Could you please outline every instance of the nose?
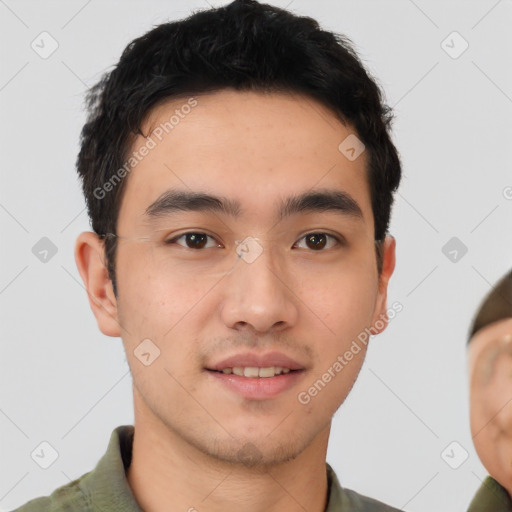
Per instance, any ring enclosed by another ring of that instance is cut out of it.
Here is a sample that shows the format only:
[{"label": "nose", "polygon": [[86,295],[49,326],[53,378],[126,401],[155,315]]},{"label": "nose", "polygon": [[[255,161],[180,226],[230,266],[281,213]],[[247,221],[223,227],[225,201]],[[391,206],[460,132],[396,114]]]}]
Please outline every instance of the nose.
[{"label": "nose", "polygon": [[[298,298],[293,291],[293,279],[286,271],[283,265],[279,265],[272,256],[270,250],[255,247],[249,245],[240,251],[238,259],[233,269],[224,281],[224,299],[221,306],[221,317],[226,326],[232,329],[245,329],[250,328],[260,333],[265,333],[271,331],[281,331],[294,325],[298,318]],[[254,250],[258,255],[254,260]]]}]

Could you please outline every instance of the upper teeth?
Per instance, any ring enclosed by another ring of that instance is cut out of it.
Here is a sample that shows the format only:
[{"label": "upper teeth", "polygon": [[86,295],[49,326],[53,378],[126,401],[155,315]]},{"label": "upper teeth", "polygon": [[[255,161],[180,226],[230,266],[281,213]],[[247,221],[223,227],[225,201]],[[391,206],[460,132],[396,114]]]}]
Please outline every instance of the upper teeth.
[{"label": "upper teeth", "polygon": [[232,373],[239,376],[252,377],[272,377],[276,375],[280,375],[282,373],[289,373],[291,369],[280,367],[267,367],[263,368],[253,367],[235,367],[231,368],[226,368],[221,371],[226,374]]}]

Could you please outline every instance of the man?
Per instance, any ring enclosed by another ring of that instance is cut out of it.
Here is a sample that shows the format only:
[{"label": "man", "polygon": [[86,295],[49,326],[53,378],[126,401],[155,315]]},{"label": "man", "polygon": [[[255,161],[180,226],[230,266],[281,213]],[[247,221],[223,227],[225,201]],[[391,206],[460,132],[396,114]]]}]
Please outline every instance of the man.
[{"label": "man", "polygon": [[470,505],[469,512],[481,512],[486,511],[501,512],[512,511],[512,317],[512,272],[508,272],[498,283],[484,300],[474,319],[470,334],[468,357],[470,377],[470,411],[471,429],[475,447],[482,462],[490,474],[484,481]]},{"label": "man", "polygon": [[381,100],[380,92],[345,39],[322,30],[314,20],[250,0],[238,0],[224,7],[195,13],[184,21],[160,25],[128,45],[115,69],[93,88],[88,98],[89,118],[83,130],[77,165],[94,231],[80,234],[74,255],[101,333],[122,338],[133,379],[135,425],[115,428],[107,452],[94,470],[46,497],[34,500],[17,511],[232,511],[386,511],[398,510],[343,488],[325,460],[332,416],[349,394],[365,358],[368,335],[384,331],[387,321],[387,286],[395,265],[395,241],[387,232],[394,193],[400,182],[400,160],[389,135],[391,113]]}]

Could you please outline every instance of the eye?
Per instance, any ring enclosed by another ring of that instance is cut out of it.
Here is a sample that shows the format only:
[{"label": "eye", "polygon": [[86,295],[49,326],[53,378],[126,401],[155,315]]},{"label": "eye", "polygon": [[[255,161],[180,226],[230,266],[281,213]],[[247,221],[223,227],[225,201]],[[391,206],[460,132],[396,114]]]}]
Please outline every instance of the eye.
[{"label": "eye", "polygon": [[[341,241],[338,237],[325,233],[320,232],[316,233],[310,233],[301,238],[300,240],[305,240],[307,246],[315,251],[320,252],[327,246],[329,238],[334,240],[334,245],[342,245]],[[333,247],[332,244],[328,249]]]},{"label": "eye", "polygon": [[[215,247],[220,247],[220,244],[214,243],[207,247],[208,239],[214,240],[214,238],[210,236],[205,233],[197,232],[188,232],[180,235],[171,239],[165,241],[166,245],[176,244],[192,249],[201,249]],[[185,239],[185,244],[178,243],[177,241],[181,239]]]},{"label": "eye", "polygon": [[[222,247],[220,244],[216,243],[214,238],[206,233],[198,232],[187,232],[165,241],[166,246],[167,245],[177,244],[186,248],[197,250],[215,247]],[[310,233],[302,237],[300,240],[304,240],[308,248],[320,253],[325,248],[329,249],[337,245],[343,245],[343,242],[338,237],[326,233],[318,232],[316,233]],[[210,239],[214,242],[208,246],[208,239]],[[184,243],[178,243],[180,239],[184,239]],[[329,238],[331,240],[331,244],[329,247]]]}]

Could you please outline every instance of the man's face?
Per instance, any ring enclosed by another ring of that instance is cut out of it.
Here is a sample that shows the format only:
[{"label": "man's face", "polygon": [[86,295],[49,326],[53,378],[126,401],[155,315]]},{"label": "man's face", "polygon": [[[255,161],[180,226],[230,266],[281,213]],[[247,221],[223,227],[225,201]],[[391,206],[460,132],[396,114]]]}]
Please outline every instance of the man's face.
[{"label": "man's face", "polygon": [[468,350],[468,357],[470,380],[470,409],[471,429],[475,447],[482,462],[491,475],[506,488],[512,496],[512,452],[512,318],[490,324],[476,333],[470,343]]},{"label": "man's face", "polygon": [[[272,464],[295,457],[314,442],[328,437],[331,417],[347,396],[364,361],[365,346],[315,394],[301,403],[297,396],[308,389],[343,356],[360,333],[384,317],[387,281],[394,268],[394,242],[387,239],[383,277],[379,287],[374,240],[374,223],[365,166],[367,162],[365,153],[354,159],[355,151],[341,152],[338,147],[354,130],[342,125],[329,110],[309,98],[296,95],[225,91],[196,97],[197,105],[186,109],[187,99],[159,106],[152,113],[143,130],[156,144],[129,174],[119,214],[117,234],[130,240],[119,240],[115,265],[118,286],[117,319],[133,377],[136,415],[164,426],[168,431],[202,452],[224,461]],[[239,204],[237,216],[211,209],[194,211],[149,207],[167,191],[210,194]],[[308,208],[280,217],[276,216],[284,199],[321,190],[344,195],[338,209],[324,208],[310,200]],[[181,114],[167,135],[157,129],[178,110]],[[292,370],[273,377],[253,376],[254,368],[266,368],[261,375],[270,375],[273,366]],[[156,345],[161,353],[150,365],[143,364],[134,351],[149,363]],[[149,141],[138,136],[132,148],[137,151]]]}]

